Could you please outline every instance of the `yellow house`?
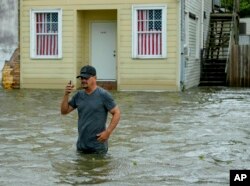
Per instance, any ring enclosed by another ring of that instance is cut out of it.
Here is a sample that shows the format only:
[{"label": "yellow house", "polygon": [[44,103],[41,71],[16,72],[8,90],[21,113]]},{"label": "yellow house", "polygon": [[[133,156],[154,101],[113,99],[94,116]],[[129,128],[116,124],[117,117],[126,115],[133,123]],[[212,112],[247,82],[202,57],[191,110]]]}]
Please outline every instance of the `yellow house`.
[{"label": "yellow house", "polygon": [[21,75],[20,80],[21,88],[36,88],[63,89],[68,81],[71,80],[79,87],[79,83],[76,78],[82,66],[89,64],[97,68],[97,79],[99,83],[112,83],[119,90],[123,90],[176,91],[180,90],[180,36],[180,0],[90,0],[20,0],[20,31],[21,67],[20,71]]}]

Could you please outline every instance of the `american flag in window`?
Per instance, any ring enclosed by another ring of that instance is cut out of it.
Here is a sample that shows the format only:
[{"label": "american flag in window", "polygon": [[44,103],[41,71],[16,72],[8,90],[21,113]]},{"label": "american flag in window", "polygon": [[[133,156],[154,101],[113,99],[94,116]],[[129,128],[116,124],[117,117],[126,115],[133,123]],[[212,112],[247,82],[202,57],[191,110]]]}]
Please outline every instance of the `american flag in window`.
[{"label": "american flag in window", "polygon": [[53,56],[58,55],[58,13],[53,13],[37,13],[35,14],[36,24],[36,55],[41,56]]},{"label": "american flag in window", "polygon": [[150,10],[137,10],[137,46],[137,51],[138,55],[143,56],[143,55],[148,56],[146,55],[155,56],[162,55],[162,9],[154,9]]}]

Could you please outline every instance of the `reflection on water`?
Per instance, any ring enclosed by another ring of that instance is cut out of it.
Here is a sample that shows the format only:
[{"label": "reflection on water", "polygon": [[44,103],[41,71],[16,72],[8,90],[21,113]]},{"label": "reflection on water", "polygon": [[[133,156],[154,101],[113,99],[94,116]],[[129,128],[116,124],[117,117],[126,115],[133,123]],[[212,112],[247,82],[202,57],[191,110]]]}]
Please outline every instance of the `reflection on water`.
[{"label": "reflection on water", "polygon": [[196,88],[181,93],[165,92],[112,92],[122,111],[122,118],[118,127],[110,139],[109,153],[105,156],[77,154],[75,146],[77,135],[77,116],[76,112],[66,116],[61,116],[59,107],[64,90],[6,90],[0,89],[0,176],[0,185],[83,185],[87,184],[98,185],[150,185],[229,185],[229,169],[250,169],[250,151],[248,146],[250,139],[249,118],[250,102],[250,89],[214,88]]}]

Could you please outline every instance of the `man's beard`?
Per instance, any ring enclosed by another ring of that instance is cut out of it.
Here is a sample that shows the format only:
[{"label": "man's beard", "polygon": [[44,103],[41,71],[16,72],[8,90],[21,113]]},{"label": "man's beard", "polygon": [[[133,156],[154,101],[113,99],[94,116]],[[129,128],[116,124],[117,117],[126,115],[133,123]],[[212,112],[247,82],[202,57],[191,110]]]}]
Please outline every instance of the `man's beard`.
[{"label": "man's beard", "polygon": [[82,86],[83,89],[87,89],[88,88],[88,84],[83,83]]}]

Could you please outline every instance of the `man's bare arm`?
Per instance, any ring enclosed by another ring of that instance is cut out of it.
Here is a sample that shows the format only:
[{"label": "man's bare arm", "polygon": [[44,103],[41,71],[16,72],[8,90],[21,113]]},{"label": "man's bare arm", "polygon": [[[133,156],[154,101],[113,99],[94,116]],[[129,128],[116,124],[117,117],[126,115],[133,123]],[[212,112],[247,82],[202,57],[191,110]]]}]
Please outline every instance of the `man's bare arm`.
[{"label": "man's bare arm", "polygon": [[74,110],[74,108],[68,104],[69,100],[69,96],[72,91],[73,91],[74,85],[71,84],[71,80],[67,85],[65,89],[65,93],[63,99],[62,98],[61,109],[61,114],[65,115],[69,113]]},{"label": "man's bare arm", "polygon": [[69,95],[64,95],[61,105],[61,114],[65,115],[69,113],[74,110],[74,108],[68,104],[68,99]]},{"label": "man's bare arm", "polygon": [[108,127],[106,130],[107,130],[107,132],[111,134],[118,124],[120,119],[120,114],[121,116],[120,110],[118,106],[117,106],[111,110],[110,113],[112,114],[112,118]]},{"label": "man's bare arm", "polygon": [[118,124],[120,119],[120,114],[121,116],[120,110],[118,106],[114,107],[110,112],[112,114],[112,118],[108,127],[106,130],[98,134],[97,135],[97,140],[101,142],[105,142],[109,137]]}]

